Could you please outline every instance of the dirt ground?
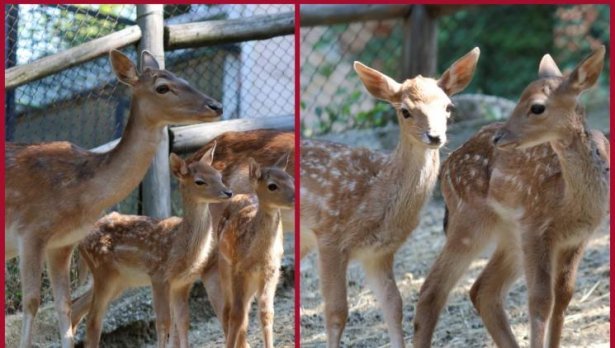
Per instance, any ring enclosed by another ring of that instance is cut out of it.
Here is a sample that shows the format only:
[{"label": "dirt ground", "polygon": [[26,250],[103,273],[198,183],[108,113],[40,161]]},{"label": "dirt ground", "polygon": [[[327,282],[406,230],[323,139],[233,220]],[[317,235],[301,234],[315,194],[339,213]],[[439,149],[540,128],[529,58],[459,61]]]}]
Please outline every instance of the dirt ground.
[{"label": "dirt ground", "polygon": [[[608,220],[606,221],[592,239],[586,251],[578,273],[576,291],[566,315],[561,347],[608,347],[610,335],[609,314],[609,247],[610,241]],[[423,209],[420,225],[397,253],[394,266],[396,279],[403,299],[403,324],[405,340],[410,346],[412,336],[412,323],[419,290],[429,269],[445,242],[445,236],[442,231],[443,204],[441,200],[434,200]],[[470,269],[450,294],[449,300],[441,315],[433,340],[434,347],[495,347],[472,305],[468,295],[471,285],[486,264],[488,253],[471,265]],[[348,272],[348,283],[349,317],[343,337],[343,347],[389,347],[389,340],[385,324],[375,299],[364,283],[364,275],[358,264],[352,264]],[[301,335],[302,347],[323,347],[326,343],[323,312],[324,308],[319,291],[316,257],[314,253],[301,262]],[[528,346],[529,332],[527,313],[526,287],[520,279],[512,289],[506,301],[506,308],[516,337],[522,347]]]}]

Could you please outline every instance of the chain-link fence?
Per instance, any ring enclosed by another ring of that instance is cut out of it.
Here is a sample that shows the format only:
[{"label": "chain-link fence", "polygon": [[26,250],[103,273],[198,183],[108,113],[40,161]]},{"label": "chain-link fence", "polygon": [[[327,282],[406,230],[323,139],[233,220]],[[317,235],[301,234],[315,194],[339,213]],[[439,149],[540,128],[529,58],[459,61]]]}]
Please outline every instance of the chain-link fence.
[{"label": "chain-link fence", "polygon": [[[84,148],[94,148],[121,136],[129,111],[129,97],[127,89],[118,83],[107,56],[98,58],[6,91],[5,118],[7,142],[34,143],[60,140],[74,143]],[[294,36],[286,35],[258,41],[250,41],[192,48],[177,49],[165,52],[165,68],[185,79],[198,89],[222,103],[225,111],[222,119],[253,118],[294,115]],[[30,63],[137,24],[136,5],[5,5],[5,62],[7,68]],[[164,5],[164,25],[216,20],[247,18],[254,16],[293,12],[294,5]],[[10,272],[7,287],[13,295],[7,296],[7,312],[19,308],[18,273]],[[114,208],[123,213],[141,213],[141,206],[138,189]],[[120,49],[133,60],[137,60],[136,44]],[[176,191],[173,195],[173,214],[182,212]],[[49,299],[50,293],[45,290],[44,301]],[[15,270],[15,264],[9,264],[9,268]],[[14,286],[9,285],[11,278]]]},{"label": "chain-link fence", "polygon": [[[520,6],[435,6],[427,6],[429,14],[437,18],[437,74],[442,73],[451,63],[476,46],[480,46],[481,54],[475,77],[464,93],[481,93],[515,100],[527,84],[536,78],[538,62],[544,53],[550,53],[563,70],[569,70],[585,56],[602,44],[609,45],[609,7],[604,5]],[[370,14],[363,14],[358,22],[301,28],[301,119],[303,136],[310,136],[356,128],[380,127],[396,121],[392,108],[385,103],[376,101],[367,94],[352,67],[353,61],[358,60],[400,81],[411,76],[403,76],[404,57],[402,53],[406,36],[410,34],[404,25],[405,17],[400,17],[384,20],[365,20]],[[607,99],[609,68],[608,63],[601,77],[599,93]]]}]

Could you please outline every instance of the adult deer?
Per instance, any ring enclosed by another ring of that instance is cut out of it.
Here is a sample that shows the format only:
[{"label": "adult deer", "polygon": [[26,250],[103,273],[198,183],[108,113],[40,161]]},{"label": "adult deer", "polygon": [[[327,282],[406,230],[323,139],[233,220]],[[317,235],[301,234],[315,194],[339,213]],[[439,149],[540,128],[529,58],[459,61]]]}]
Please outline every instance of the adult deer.
[{"label": "adult deer", "polygon": [[110,60],[114,71],[119,80],[130,87],[132,96],[130,115],[121,141],[114,149],[106,153],[93,153],[67,142],[55,142],[29,145],[7,144],[5,164],[6,172],[6,183],[5,258],[10,259],[19,256],[24,315],[20,348],[30,347],[33,324],[40,302],[41,276],[44,256],[47,261],[63,347],[73,347],[73,339],[70,320],[70,286],[69,277],[70,255],[75,244],[85,237],[104,210],[114,205],[128,195],[140,182],[149,166],[166,125],[216,120],[222,114],[222,106],[216,101],[193,88],[188,83],[169,72],[161,69],[153,56],[145,50],[141,56],[142,73],[138,72],[134,64],[119,51],[113,50],[110,54]]},{"label": "adult deer", "polygon": [[400,130],[400,143],[390,156],[364,149],[356,149],[337,144],[308,140],[302,141],[301,154],[301,246],[303,255],[317,245],[319,260],[321,290],[324,299],[328,347],[338,347],[347,318],[346,272],[349,261],[356,258],[361,262],[368,282],[382,308],[393,347],[403,347],[402,314],[402,301],[394,278],[392,266],[395,253],[418,223],[420,209],[430,195],[437,178],[439,167],[439,149],[446,141],[446,124],[453,106],[450,97],[464,89],[471,81],[479,56],[479,49],[475,48],[452,65],[439,80],[418,76],[400,83],[385,75],[358,62],[353,66],[367,89],[374,97],[390,102],[396,109]]},{"label": "adult deer", "polygon": [[577,66],[569,76],[563,76],[551,57],[545,54],[540,63],[539,78],[526,88],[507,123],[485,126],[445,161],[442,171],[442,190],[448,212],[447,241],[421,288],[414,324],[414,347],[429,347],[437,319],[450,291],[475,257],[493,240],[498,244],[486,267],[471,288],[470,296],[489,333],[499,347],[518,347],[504,311],[504,298],[510,287],[521,274],[525,275],[529,299],[530,347],[545,347],[545,332],[549,324],[547,346],[558,348],[566,309],[574,292],[575,273],[587,241],[608,213],[609,199],[609,142],[601,132],[587,130],[584,112],[578,101],[579,94],[596,84],[603,65],[605,50],[602,46]]},{"label": "adult deer", "polygon": [[178,339],[180,347],[188,347],[189,314],[188,305],[190,289],[205,265],[211,249],[212,226],[208,207],[209,203],[227,200],[233,195],[222,182],[221,174],[211,167],[215,146],[204,154],[200,160],[189,165],[176,155],[171,154],[170,161],[173,174],[178,178],[184,211],[184,218],[173,217],[161,220],[144,216],[109,214],[97,222],[96,227],[79,245],[80,255],[84,257],[93,276],[93,285],[73,303],[72,324],[75,329],[82,317],[88,313],[86,341],[87,347],[98,347],[104,315],[109,302],[118,297],[128,288],[151,285],[156,316],[156,328],[159,347],[166,347],[169,333],[173,334],[170,343]]},{"label": "adult deer", "polygon": [[293,177],[285,172],[288,162],[288,155],[284,155],[271,167],[262,167],[250,158],[249,163],[249,178],[254,194],[239,194],[231,200],[221,216],[217,231],[219,241],[218,250],[218,266],[223,289],[224,305],[222,316],[222,325],[226,335],[226,348],[247,347],[247,330],[249,309],[253,296],[257,296],[264,340],[264,347],[273,348],[273,335],[274,297],[278,282],[283,248],[282,231],[279,227],[281,209],[290,209],[294,206],[295,192]]}]

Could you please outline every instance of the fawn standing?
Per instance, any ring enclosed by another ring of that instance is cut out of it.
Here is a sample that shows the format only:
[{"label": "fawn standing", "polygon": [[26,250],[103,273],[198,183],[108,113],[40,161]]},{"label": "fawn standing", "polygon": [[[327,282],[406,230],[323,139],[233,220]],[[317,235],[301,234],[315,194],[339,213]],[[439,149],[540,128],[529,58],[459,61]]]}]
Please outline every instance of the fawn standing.
[{"label": "fawn standing", "polygon": [[110,53],[110,60],[114,71],[119,80],[130,87],[132,96],[130,113],[122,139],[114,149],[106,153],[93,153],[67,142],[56,142],[28,145],[6,144],[6,185],[5,256],[6,260],[19,256],[24,315],[20,347],[25,348],[30,346],[33,324],[40,302],[41,275],[43,267],[43,258],[46,256],[59,324],[63,347],[72,347],[74,343],[70,320],[70,286],[69,277],[70,257],[75,244],[84,238],[104,211],[124,198],[139,184],[149,166],[166,125],[216,120],[222,114],[221,104],[198,91],[166,70],[160,70],[155,58],[145,50],[140,57],[143,70],[140,74],[129,58],[113,49]]},{"label": "fawn standing", "polygon": [[504,299],[511,285],[521,274],[525,275],[528,290],[531,347],[543,347],[548,324],[547,344],[550,348],[559,346],[565,311],[574,292],[575,273],[587,241],[608,213],[609,199],[609,143],[602,133],[586,129],[584,112],[578,101],[579,95],[596,83],[603,65],[605,50],[603,46],[579,64],[569,76],[564,77],[550,56],[545,54],[539,66],[539,80],[533,82],[525,89],[508,122],[484,127],[446,160],[442,170],[442,190],[448,211],[447,240],[422,287],[415,317],[414,347],[428,347],[440,312],[450,291],[475,257],[493,240],[498,244],[486,267],[471,288],[470,297],[491,336],[499,347],[518,347],[504,311]]},{"label": "fawn standing", "polygon": [[282,232],[279,227],[280,209],[291,209],[294,204],[294,187],[293,178],[285,172],[289,155],[285,155],[272,167],[262,167],[253,160],[249,159],[249,177],[254,193],[250,195],[240,193],[233,198],[223,213],[217,230],[218,240],[218,265],[224,296],[224,305],[222,315],[222,324],[225,334],[228,348],[247,347],[247,330],[249,309],[253,296],[257,296],[264,339],[264,347],[273,348],[273,322],[274,310],[273,306],[274,296],[279,277],[279,272],[283,250]]},{"label": "fawn standing", "polygon": [[418,76],[401,83],[356,61],[354,67],[368,91],[377,98],[390,102],[396,109],[400,130],[400,142],[392,154],[388,156],[365,149],[354,149],[343,145],[307,140],[302,142],[301,155],[301,249],[303,256],[311,248],[318,246],[321,289],[324,300],[328,347],[338,347],[348,314],[346,288],[346,273],[348,262],[352,259],[361,260],[367,280],[382,308],[393,347],[403,347],[402,314],[402,303],[392,270],[394,254],[418,223],[420,209],[429,196],[436,181],[439,168],[439,149],[446,141],[446,124],[452,108],[450,96],[463,90],[471,81],[479,56],[479,49],[475,48],[452,65],[439,80]]},{"label": "fawn standing", "polygon": [[189,293],[193,283],[199,276],[210,254],[212,229],[208,207],[209,203],[227,200],[233,195],[222,182],[220,173],[211,167],[215,145],[204,154],[199,161],[188,164],[172,153],[170,157],[172,172],[178,179],[184,210],[184,218],[173,217],[161,220],[143,216],[123,215],[112,213],[99,220],[94,231],[78,247],[92,273],[93,286],[73,303],[72,325],[75,329],[84,315],[88,314],[86,346],[97,348],[102,328],[102,322],[108,303],[119,296],[127,288],[151,285],[155,310],[158,347],[166,347],[168,333],[172,333],[171,343],[179,338],[180,347],[188,347],[189,314],[188,309]]}]

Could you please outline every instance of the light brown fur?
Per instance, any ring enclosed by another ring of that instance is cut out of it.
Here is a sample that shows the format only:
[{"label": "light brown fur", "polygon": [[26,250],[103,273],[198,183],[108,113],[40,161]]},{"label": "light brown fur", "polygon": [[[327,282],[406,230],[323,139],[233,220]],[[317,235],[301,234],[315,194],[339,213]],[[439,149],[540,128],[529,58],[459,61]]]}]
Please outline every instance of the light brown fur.
[{"label": "light brown fur", "polygon": [[401,84],[381,73],[357,62],[354,67],[368,91],[376,97],[390,102],[396,108],[400,130],[400,143],[390,156],[364,149],[355,149],[343,145],[307,140],[302,141],[301,154],[301,250],[302,256],[314,248],[318,247],[321,289],[324,298],[328,348],[339,346],[348,313],[346,294],[346,268],[351,259],[361,260],[369,284],[382,308],[393,347],[403,347],[402,314],[401,298],[393,274],[392,267],[394,254],[419,222],[419,211],[430,195],[437,178],[439,167],[439,149],[446,141],[446,125],[450,112],[451,101],[449,97],[465,88],[471,80],[479,55],[477,48],[453,64],[438,80],[418,76]]},{"label": "light brown fur", "polygon": [[153,289],[154,305],[159,348],[167,346],[167,335],[173,333],[172,341],[179,341],[179,347],[188,347],[189,316],[188,311],[188,296],[193,283],[199,276],[208,259],[211,248],[211,223],[208,208],[209,202],[217,202],[228,199],[232,194],[222,182],[220,173],[210,166],[215,148],[211,148],[200,161],[188,165],[176,155],[170,155],[174,175],[179,178],[184,210],[184,219],[173,217],[161,220],[143,216],[125,215],[113,213],[98,221],[95,229],[78,247],[92,273],[94,285],[74,301],[72,324],[75,329],[81,319],[89,313],[87,323],[86,347],[98,347],[104,315],[108,303],[122,294],[127,288],[151,285]]},{"label": "light brown fur", "polygon": [[525,275],[528,291],[531,347],[558,347],[566,309],[574,291],[575,274],[587,241],[608,213],[609,173],[609,144],[600,132],[586,130],[584,114],[578,103],[578,95],[595,83],[602,68],[604,47],[585,60],[567,77],[563,77],[550,56],[544,56],[539,71],[540,79],[530,84],[523,93],[509,120],[504,124],[496,124],[485,127],[452,154],[442,166],[442,190],[448,211],[447,242],[431,269],[421,289],[416,309],[414,347],[429,347],[438,316],[450,291],[475,257],[493,240],[497,243],[496,251],[470,291],[470,298],[498,347],[518,347],[504,311],[504,299],[510,287],[519,276]]},{"label": "light brown fur", "polygon": [[294,189],[293,178],[285,172],[287,157],[283,156],[273,167],[262,168],[250,158],[249,178],[255,194],[240,194],[231,200],[222,215],[218,228],[218,266],[223,292],[224,305],[222,312],[222,324],[225,334],[228,348],[247,347],[247,326],[249,308],[253,297],[257,295],[265,347],[273,348],[273,318],[274,314],[273,301],[279,277],[279,272],[283,250],[282,232],[279,225],[280,209],[291,209],[294,204]]},{"label": "light brown fur", "polygon": [[[40,303],[41,276],[44,255],[47,260],[63,347],[73,347],[73,338],[70,323],[70,297],[69,274],[70,256],[74,245],[84,237],[104,211],[128,195],[142,179],[151,161],[165,125],[216,120],[222,111],[220,104],[190,86],[167,71],[158,69],[158,64],[148,51],[142,54],[143,72],[139,75],[132,61],[116,50],[110,52],[110,59],[116,74],[121,81],[131,87],[132,100],[129,118],[123,137],[115,149],[103,154],[92,153],[67,142],[57,142],[29,145],[7,144],[5,164],[6,172],[6,182],[5,259],[20,256],[20,272],[22,285],[24,317],[20,347],[30,347],[33,322]],[[161,94],[155,90],[164,85],[174,92]]]}]

